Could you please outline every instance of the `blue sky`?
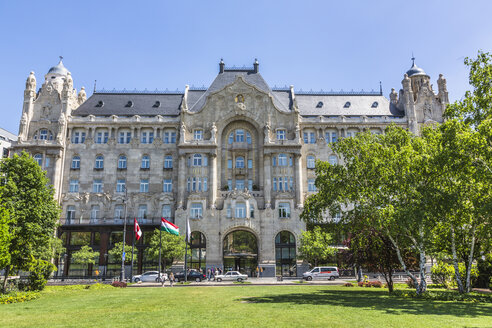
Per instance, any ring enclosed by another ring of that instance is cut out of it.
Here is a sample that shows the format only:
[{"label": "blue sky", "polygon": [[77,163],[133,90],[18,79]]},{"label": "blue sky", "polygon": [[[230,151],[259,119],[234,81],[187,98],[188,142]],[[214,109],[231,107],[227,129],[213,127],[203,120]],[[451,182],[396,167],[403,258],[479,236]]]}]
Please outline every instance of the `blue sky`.
[{"label": "blue sky", "polygon": [[48,69],[57,63],[59,55],[63,55],[66,67],[72,72],[75,88],[85,86],[91,95],[95,79],[98,89],[183,89],[186,84],[200,86],[210,84],[218,72],[218,62],[222,56],[227,66],[250,66],[257,57],[262,75],[271,86],[294,85],[296,89],[312,90],[377,90],[382,80],[384,94],[388,96],[391,88],[400,89],[403,75],[410,67],[412,51],[416,58],[416,63],[430,75],[435,86],[439,72],[447,78],[451,101],[460,99],[468,88],[467,69],[463,64],[464,56],[476,56],[477,50],[491,51],[492,39],[491,1],[281,1],[65,1],[14,1],[0,0],[0,61],[3,65],[0,77],[0,110],[3,118],[0,126],[16,134],[22,107],[25,80],[31,70],[35,71],[39,88]]}]

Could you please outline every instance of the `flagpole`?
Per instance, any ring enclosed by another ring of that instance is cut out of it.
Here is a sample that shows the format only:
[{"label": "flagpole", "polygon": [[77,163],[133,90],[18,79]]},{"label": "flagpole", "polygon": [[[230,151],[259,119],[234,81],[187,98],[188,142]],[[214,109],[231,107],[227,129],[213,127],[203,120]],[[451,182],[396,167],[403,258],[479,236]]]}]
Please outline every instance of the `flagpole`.
[{"label": "flagpole", "polygon": [[134,250],[136,234],[135,228],[136,228],[135,222],[136,224],[136,219],[134,219],[133,237],[132,242],[132,251],[131,266],[130,281],[131,283],[133,278],[133,274],[134,256]]},{"label": "flagpole", "polygon": [[161,277],[161,256],[162,240],[162,232],[161,228],[159,229],[160,233],[159,240],[160,238],[159,254],[159,277]]},{"label": "flagpole", "polygon": [[185,240],[185,268],[184,270],[185,282],[187,282],[187,258],[188,240],[188,232],[189,234],[188,227],[189,223],[188,218],[186,223]]}]

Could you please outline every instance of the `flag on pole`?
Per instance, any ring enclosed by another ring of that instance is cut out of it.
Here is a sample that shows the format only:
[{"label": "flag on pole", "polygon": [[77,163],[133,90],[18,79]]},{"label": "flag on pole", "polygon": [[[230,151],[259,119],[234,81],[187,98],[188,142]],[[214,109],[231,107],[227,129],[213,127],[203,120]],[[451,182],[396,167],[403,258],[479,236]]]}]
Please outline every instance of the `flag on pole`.
[{"label": "flag on pole", "polygon": [[191,241],[191,231],[190,227],[189,218],[187,218],[186,233],[186,242],[190,243]]},{"label": "flag on pole", "polygon": [[135,237],[137,241],[141,238],[142,234],[142,232],[140,228],[136,218],[134,220],[134,229]]},{"label": "flag on pole", "polygon": [[179,236],[179,227],[170,222],[163,218],[161,218],[161,225],[160,230],[163,231]]}]

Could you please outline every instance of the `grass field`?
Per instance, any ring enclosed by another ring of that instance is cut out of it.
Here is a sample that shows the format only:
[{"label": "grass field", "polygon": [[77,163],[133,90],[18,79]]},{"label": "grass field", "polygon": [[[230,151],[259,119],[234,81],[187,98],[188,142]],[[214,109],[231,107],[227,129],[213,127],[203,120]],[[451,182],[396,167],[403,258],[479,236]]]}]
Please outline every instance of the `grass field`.
[{"label": "grass field", "polygon": [[210,287],[142,288],[117,288],[68,290],[49,286],[39,299],[23,303],[0,305],[0,327],[202,327],[384,327],[492,327],[492,304],[430,301],[389,297],[385,289],[295,285],[293,286],[253,286]]}]

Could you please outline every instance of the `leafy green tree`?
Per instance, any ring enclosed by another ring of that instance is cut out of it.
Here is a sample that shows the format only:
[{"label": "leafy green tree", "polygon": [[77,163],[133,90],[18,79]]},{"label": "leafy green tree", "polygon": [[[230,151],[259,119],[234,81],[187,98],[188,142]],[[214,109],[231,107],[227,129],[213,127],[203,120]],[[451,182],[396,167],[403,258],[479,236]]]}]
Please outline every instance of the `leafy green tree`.
[{"label": "leafy green tree", "polygon": [[[172,264],[175,260],[179,260],[184,259],[185,251],[185,246],[184,236],[178,236],[164,232],[162,232],[161,266],[165,272],[167,266]],[[159,258],[159,246],[160,244],[159,237],[160,232],[157,228],[150,237],[149,242],[149,247],[146,248],[145,252],[147,257],[157,262]]]},{"label": "leafy green tree", "polygon": [[311,231],[304,231],[301,236],[299,250],[299,257],[314,265],[314,266],[318,266],[319,264],[327,261],[334,256],[337,252],[337,248],[333,247],[333,239],[330,233],[322,230],[319,226],[315,226]]},{"label": "leafy green tree", "polygon": [[0,204],[0,268],[4,268],[10,264],[10,252],[9,254],[11,235],[9,228],[10,218],[6,209]]},{"label": "leafy green tree", "polygon": [[73,253],[72,254],[72,261],[77,264],[87,265],[87,269],[90,264],[94,265],[98,260],[100,255],[99,251],[95,251],[89,246],[86,245],[81,247],[81,249]]},{"label": "leafy green tree", "polygon": [[[123,251],[123,242],[117,242],[113,247],[113,248],[108,251],[109,256],[111,257],[112,261],[121,263]],[[133,251],[133,249],[131,245],[125,244],[125,263],[130,263],[131,261],[131,255]]]},{"label": "leafy green tree", "polygon": [[0,202],[7,210],[10,216],[9,228],[10,236],[10,243],[9,247],[10,261],[3,269],[5,269],[5,276],[4,287],[6,284],[6,278],[11,272],[21,270],[29,271],[34,260],[50,260],[52,256],[50,250],[50,240],[53,236],[60,213],[59,207],[53,196],[54,190],[41,167],[25,151],[21,155],[14,154],[12,158],[3,159],[0,163]]}]

